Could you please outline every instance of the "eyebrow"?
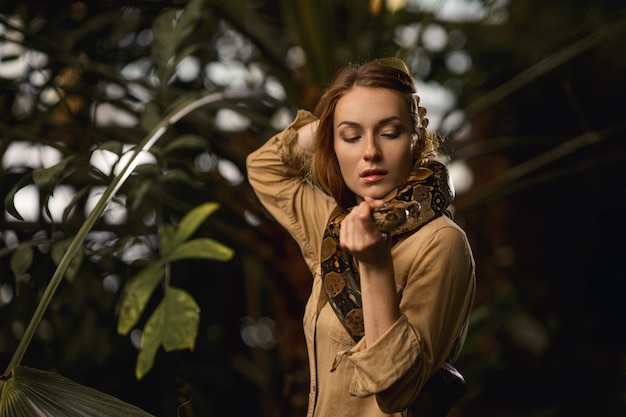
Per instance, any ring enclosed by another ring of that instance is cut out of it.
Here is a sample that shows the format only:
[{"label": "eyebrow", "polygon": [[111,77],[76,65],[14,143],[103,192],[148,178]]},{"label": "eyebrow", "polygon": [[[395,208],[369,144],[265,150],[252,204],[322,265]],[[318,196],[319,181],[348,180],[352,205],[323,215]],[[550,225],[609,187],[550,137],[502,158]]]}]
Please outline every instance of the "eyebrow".
[{"label": "eyebrow", "polygon": [[[397,121],[402,122],[402,119],[398,116],[394,116],[396,115],[382,119],[376,123],[376,127],[379,127],[387,125],[391,123],[392,122]],[[358,127],[362,126],[359,123],[347,120],[348,121],[342,121],[337,124],[337,128],[342,127],[340,126],[346,125],[350,127]]]}]

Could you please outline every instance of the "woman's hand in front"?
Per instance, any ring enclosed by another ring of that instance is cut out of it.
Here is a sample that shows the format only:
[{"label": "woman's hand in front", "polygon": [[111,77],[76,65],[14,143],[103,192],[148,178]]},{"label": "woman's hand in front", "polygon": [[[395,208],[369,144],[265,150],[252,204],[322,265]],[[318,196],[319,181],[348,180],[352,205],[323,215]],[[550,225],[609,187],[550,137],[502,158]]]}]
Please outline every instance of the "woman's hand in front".
[{"label": "woman's hand in front", "polygon": [[375,226],[371,219],[372,210],[385,206],[383,201],[366,197],[364,201],[354,207],[341,223],[340,234],[340,244],[344,250],[346,250],[359,262],[375,268],[386,268],[391,262],[390,239]]}]

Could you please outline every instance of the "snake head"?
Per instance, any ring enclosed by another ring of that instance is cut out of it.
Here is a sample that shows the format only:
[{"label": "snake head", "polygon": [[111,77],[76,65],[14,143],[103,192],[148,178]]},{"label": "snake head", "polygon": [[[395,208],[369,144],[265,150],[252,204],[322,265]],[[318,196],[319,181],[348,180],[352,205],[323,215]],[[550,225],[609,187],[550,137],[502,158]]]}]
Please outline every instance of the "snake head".
[{"label": "snake head", "polygon": [[407,219],[410,217],[416,217],[419,215],[420,207],[419,203],[413,201],[411,202],[397,202],[389,203],[385,206],[372,211],[372,221],[379,230],[384,233],[389,233],[406,223]]}]

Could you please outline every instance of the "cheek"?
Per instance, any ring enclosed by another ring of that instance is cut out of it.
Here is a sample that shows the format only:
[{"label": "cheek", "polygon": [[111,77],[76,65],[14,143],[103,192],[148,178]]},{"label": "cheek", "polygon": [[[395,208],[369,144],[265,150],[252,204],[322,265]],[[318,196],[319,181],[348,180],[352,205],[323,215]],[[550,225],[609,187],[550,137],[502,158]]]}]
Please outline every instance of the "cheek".
[{"label": "cheek", "polygon": [[409,174],[413,167],[417,159],[417,155],[420,155],[415,152],[415,148],[411,147],[412,148],[405,150],[400,156],[399,154],[397,159],[399,170],[399,176],[404,177]]},{"label": "cheek", "polygon": [[412,140],[400,146],[393,147],[394,158],[400,165],[411,164],[416,154],[418,146]]},{"label": "cheek", "polygon": [[348,146],[340,141],[337,141],[334,146],[335,156],[338,161],[340,166],[345,167],[353,164],[355,159],[358,159],[359,155],[357,148],[354,146]]}]

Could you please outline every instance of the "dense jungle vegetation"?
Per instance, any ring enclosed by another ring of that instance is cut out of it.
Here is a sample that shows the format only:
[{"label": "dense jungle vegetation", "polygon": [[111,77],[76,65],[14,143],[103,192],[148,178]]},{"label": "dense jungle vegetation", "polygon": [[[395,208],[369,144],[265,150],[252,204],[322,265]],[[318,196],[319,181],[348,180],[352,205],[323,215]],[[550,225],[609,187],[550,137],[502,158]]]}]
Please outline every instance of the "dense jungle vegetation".
[{"label": "dense jungle vegetation", "polygon": [[304,416],[309,377],[300,320],[311,278],[294,242],[263,210],[246,180],[245,157],[288,123],[298,108],[311,109],[339,66],[376,57],[402,56],[418,81],[418,91],[430,115],[430,128],[443,134],[457,193],[454,218],[467,231],[477,263],[477,293],[470,333],[458,364],[470,388],[450,417],[550,417],[626,415],[626,315],[623,302],[626,273],[625,80],[626,7],[621,0],[386,0],[114,0],[0,1],[0,196],[4,205],[0,218],[0,414],[11,399],[6,388],[18,380],[19,370],[42,370],[53,374],[21,373],[21,383],[43,380],[41,391],[63,403],[69,393],[52,394],[57,374],[158,416]]}]

